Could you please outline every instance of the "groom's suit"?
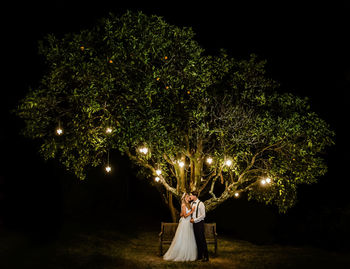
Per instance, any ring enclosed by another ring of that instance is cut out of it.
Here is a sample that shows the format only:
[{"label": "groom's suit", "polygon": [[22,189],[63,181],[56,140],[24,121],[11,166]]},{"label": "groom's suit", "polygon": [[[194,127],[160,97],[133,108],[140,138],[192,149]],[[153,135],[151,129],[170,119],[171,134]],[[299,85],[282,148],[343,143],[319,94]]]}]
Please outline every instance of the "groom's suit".
[{"label": "groom's suit", "polygon": [[193,226],[194,230],[195,237],[197,245],[198,255],[197,259],[201,259],[203,258],[208,259],[208,251],[205,237],[204,228],[205,208],[204,203],[197,199],[198,200],[192,202],[191,205],[192,207],[195,206],[195,209],[191,216],[194,220]]}]

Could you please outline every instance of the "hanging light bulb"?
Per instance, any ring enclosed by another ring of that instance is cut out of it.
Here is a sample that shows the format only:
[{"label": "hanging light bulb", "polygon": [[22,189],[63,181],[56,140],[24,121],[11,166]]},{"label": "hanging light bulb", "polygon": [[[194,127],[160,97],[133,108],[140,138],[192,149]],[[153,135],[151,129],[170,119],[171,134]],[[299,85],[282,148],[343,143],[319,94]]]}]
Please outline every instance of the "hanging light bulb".
[{"label": "hanging light bulb", "polygon": [[139,149],[140,152],[146,154],[147,154],[148,150],[148,148],[147,147],[143,147]]},{"label": "hanging light bulb", "polygon": [[110,134],[110,132],[111,134],[113,130],[111,129],[113,128],[108,127],[106,129],[106,133]]},{"label": "hanging light bulb", "polygon": [[211,157],[208,157],[206,160],[208,164],[211,164],[213,160]]},{"label": "hanging light bulb", "polygon": [[161,179],[158,177],[159,176],[155,177],[155,181],[157,182]]},{"label": "hanging light bulb", "polygon": [[236,198],[239,197],[239,193],[237,192],[235,192],[234,195]]},{"label": "hanging light bulb", "polygon": [[227,159],[225,163],[227,166],[231,166],[232,162],[229,158],[228,161]]},{"label": "hanging light bulb", "polygon": [[182,167],[186,164],[182,161],[179,161],[178,163],[180,167]]},{"label": "hanging light bulb", "polygon": [[62,135],[63,133],[63,129],[61,127],[60,121],[58,121],[58,126],[56,130],[56,134],[58,135]]},{"label": "hanging light bulb", "polygon": [[265,179],[266,183],[271,183],[271,179],[269,178],[267,178]]},{"label": "hanging light bulb", "polygon": [[111,168],[109,162],[109,151],[108,149],[107,158],[107,164],[105,168],[105,169],[107,173],[111,172]]},{"label": "hanging light bulb", "polygon": [[265,179],[263,179],[262,181],[261,179],[261,184],[264,185],[267,183]]},{"label": "hanging light bulb", "polygon": [[156,172],[157,175],[161,175],[162,171],[159,169],[157,169]]},{"label": "hanging light bulb", "polygon": [[111,167],[109,165],[105,167],[105,169],[107,173],[111,172]]},{"label": "hanging light bulb", "polygon": [[56,130],[57,135],[59,135],[63,134],[63,132],[62,128],[58,127]]}]

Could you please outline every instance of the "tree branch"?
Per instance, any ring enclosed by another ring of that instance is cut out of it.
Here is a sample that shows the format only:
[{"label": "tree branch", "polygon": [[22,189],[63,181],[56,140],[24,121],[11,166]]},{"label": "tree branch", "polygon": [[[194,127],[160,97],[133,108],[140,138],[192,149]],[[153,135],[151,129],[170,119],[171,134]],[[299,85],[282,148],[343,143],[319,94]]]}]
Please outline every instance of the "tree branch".
[{"label": "tree branch", "polygon": [[137,163],[151,170],[153,175],[153,176],[158,176],[160,179],[160,181],[159,181],[167,190],[171,192],[175,195],[177,196],[179,195],[176,189],[176,188],[171,187],[166,181],[162,175],[157,175],[156,170],[155,168],[147,163],[144,162],[135,156],[131,154],[129,150],[127,148],[125,151],[129,157]]},{"label": "tree branch", "polygon": [[274,144],[267,146],[256,153],[252,158],[249,164],[248,165],[240,175],[238,179],[239,182],[241,182],[243,178],[243,177],[253,166],[255,162],[257,157],[263,152],[273,147],[278,145],[279,144],[284,140],[282,139]]},{"label": "tree branch", "polygon": [[175,174],[173,167],[174,167],[174,163],[164,152],[163,156],[166,161],[171,165],[169,168],[169,169],[175,178],[177,178],[176,173]]},{"label": "tree branch", "polygon": [[199,192],[200,193],[201,193],[210,181],[216,174],[216,168],[214,171],[213,170],[207,179],[206,179],[204,184],[200,187]]}]

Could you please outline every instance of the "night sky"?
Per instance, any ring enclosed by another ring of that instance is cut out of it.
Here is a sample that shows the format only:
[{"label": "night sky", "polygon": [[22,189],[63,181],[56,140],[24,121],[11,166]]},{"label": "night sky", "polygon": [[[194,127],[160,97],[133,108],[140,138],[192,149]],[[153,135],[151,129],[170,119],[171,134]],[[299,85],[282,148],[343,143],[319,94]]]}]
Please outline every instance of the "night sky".
[{"label": "night sky", "polygon": [[[249,238],[242,228],[265,219],[267,224],[262,229],[267,239],[271,234],[268,226],[275,227],[299,222],[313,213],[315,218],[308,221],[314,223],[318,217],[327,218],[336,212],[350,209],[348,183],[349,142],[347,132],[350,101],[350,57],[349,31],[350,5],[342,2],[327,5],[318,3],[305,5],[292,0],[289,4],[244,4],[222,5],[217,1],[210,1],[193,6],[179,2],[164,6],[123,4],[117,1],[96,1],[96,5],[82,1],[47,1],[47,4],[14,3],[2,8],[1,25],[2,66],[6,69],[2,72],[1,101],[1,121],[0,218],[2,225],[38,235],[44,231],[59,230],[67,215],[74,216],[88,212],[94,212],[93,216],[101,216],[101,222],[114,214],[109,212],[131,208],[145,212],[150,223],[157,225],[163,220],[171,220],[167,210],[163,204],[157,191],[146,183],[136,179],[129,161],[117,153],[111,154],[115,171],[111,178],[104,175],[101,168],[90,171],[89,176],[84,182],[80,182],[55,161],[46,162],[37,154],[39,143],[25,138],[19,135],[24,123],[9,112],[27,92],[30,86],[35,88],[45,71],[45,67],[38,53],[38,41],[51,32],[59,36],[90,27],[109,13],[122,14],[128,9],[163,16],[168,23],[192,27],[200,44],[210,53],[214,54],[224,47],[233,58],[247,59],[252,52],[267,60],[267,74],[281,83],[282,88],[297,95],[310,97],[313,110],[329,123],[336,134],[336,146],[329,149],[326,155],[329,171],[316,185],[299,187],[298,204],[284,216],[280,216],[275,208],[248,202],[244,199],[227,202],[207,219],[217,222],[222,231],[247,239],[256,239],[254,234]],[[227,212],[234,212],[233,219],[227,219]]]}]

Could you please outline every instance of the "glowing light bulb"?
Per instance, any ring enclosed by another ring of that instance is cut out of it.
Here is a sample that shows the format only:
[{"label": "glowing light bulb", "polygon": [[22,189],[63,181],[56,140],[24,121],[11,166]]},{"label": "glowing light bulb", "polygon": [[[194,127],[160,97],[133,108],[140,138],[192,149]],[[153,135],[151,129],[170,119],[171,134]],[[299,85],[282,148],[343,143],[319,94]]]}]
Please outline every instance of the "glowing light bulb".
[{"label": "glowing light bulb", "polygon": [[161,179],[158,177],[159,176],[155,177],[155,181],[157,182]]},{"label": "glowing light bulb", "polygon": [[208,164],[211,164],[213,160],[211,157],[208,157],[206,161],[207,161]]},{"label": "glowing light bulb", "polygon": [[111,172],[111,167],[109,165],[105,167],[105,169],[107,173]]},{"label": "glowing light bulb", "polygon": [[266,183],[271,183],[271,179],[269,178],[267,178],[265,179]]},{"label": "glowing light bulb", "polygon": [[265,179],[263,179],[262,181],[261,179],[261,184],[264,185],[267,183]]},{"label": "glowing light bulb", "polygon": [[64,132],[63,131],[60,127],[56,129],[56,133],[59,135],[60,135]]},{"label": "glowing light bulb", "polygon": [[156,172],[157,175],[159,175],[163,172],[159,169],[157,169]]},{"label": "glowing light bulb", "polygon": [[142,148],[140,148],[140,152],[146,154],[147,154],[148,150],[148,148],[144,147]]},{"label": "glowing light bulb", "polygon": [[239,197],[239,193],[237,192],[235,192],[234,196],[237,197]]},{"label": "glowing light bulb", "polygon": [[178,162],[180,167],[183,167],[184,166],[184,162],[182,161],[180,161]]},{"label": "glowing light bulb", "polygon": [[231,166],[232,162],[231,160],[226,160],[225,164],[228,166]]},{"label": "glowing light bulb", "polygon": [[112,133],[112,128],[108,127],[106,129],[106,133]]}]

